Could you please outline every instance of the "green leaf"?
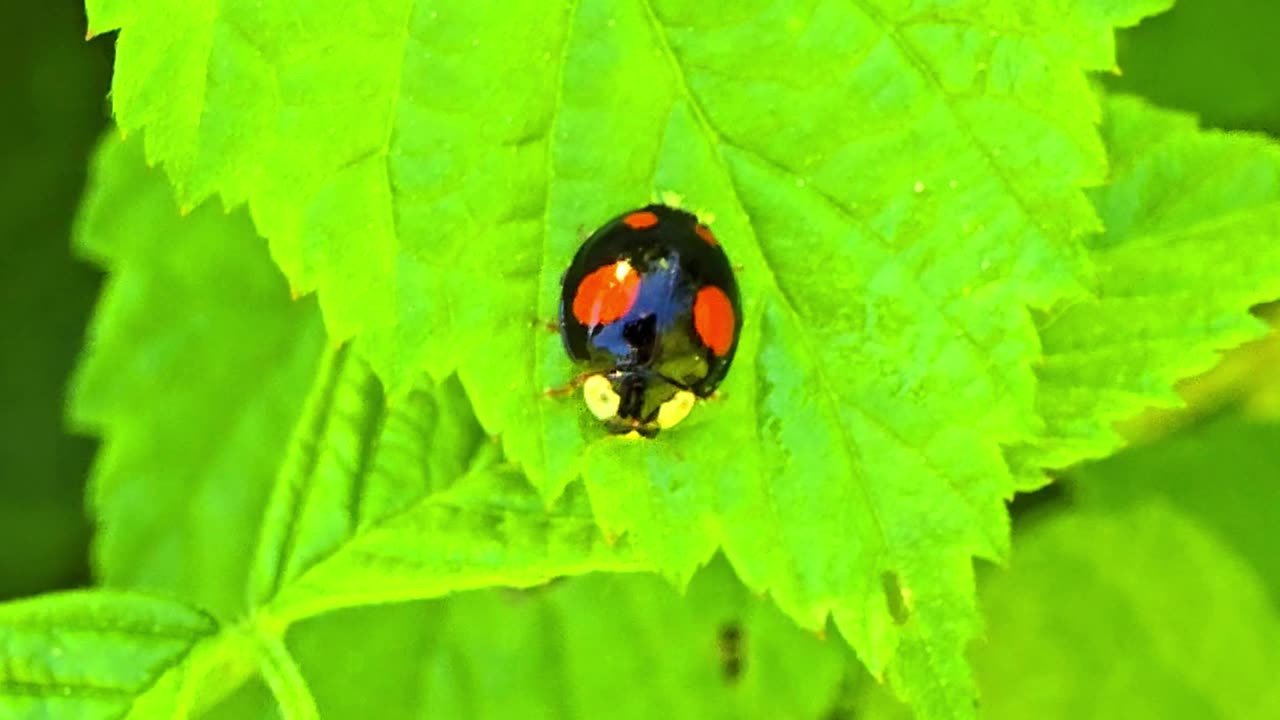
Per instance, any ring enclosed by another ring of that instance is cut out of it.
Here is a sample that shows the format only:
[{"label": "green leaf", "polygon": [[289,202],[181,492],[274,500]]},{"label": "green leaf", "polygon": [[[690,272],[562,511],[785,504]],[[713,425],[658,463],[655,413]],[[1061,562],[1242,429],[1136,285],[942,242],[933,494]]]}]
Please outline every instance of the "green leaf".
[{"label": "green leaf", "polygon": [[0,716],[14,720],[53,718],[141,720],[187,717],[200,678],[227,660],[234,646],[220,640],[218,623],[210,616],[180,603],[137,595],[103,591],[86,591],[52,595],[0,605]]},{"label": "green leaf", "polygon": [[343,611],[300,623],[290,634],[290,643],[311,680],[325,719],[365,718],[370,698],[378,698],[386,720],[418,718],[640,718],[820,718],[835,697],[852,658],[837,638],[821,639],[796,627],[771,604],[747,593],[722,560],[696,575],[684,597],[655,575],[591,574],[530,591],[489,591],[465,593],[437,601]]},{"label": "green leaf", "polygon": [[[982,691],[984,714],[993,718],[1209,718],[1275,717],[1280,711],[1280,693],[1274,681],[1274,669],[1280,666],[1280,615],[1255,571],[1190,512],[1181,511],[1160,494],[1159,461],[1145,468],[1148,491],[1136,502],[1117,504],[1086,499],[1077,512],[1042,520],[1016,543],[1009,571],[993,576],[984,593],[989,642],[979,647],[974,660]],[[1211,466],[1210,473],[1196,476],[1205,496],[1251,480],[1248,476]],[[1081,473],[1081,489],[1118,479],[1120,467],[1104,466]],[[1255,454],[1268,446],[1253,446]]]},{"label": "green leaf", "polygon": [[1094,193],[1094,201],[1108,228],[1088,242],[1099,277],[1096,296],[1062,305],[1039,318],[1044,357],[1037,369],[1040,385],[1038,407],[1047,424],[1042,438],[1010,453],[1026,487],[1042,483],[1038,467],[1058,468],[1114,451],[1122,442],[1111,426],[1147,406],[1179,404],[1173,382],[1209,368],[1218,360],[1218,351],[1263,335],[1268,326],[1247,312],[1253,304],[1280,297],[1280,145],[1261,136],[1200,131],[1190,116],[1152,108],[1132,98],[1117,97],[1110,102],[1105,131],[1114,164],[1112,182]]},{"label": "green leaf", "polygon": [[[971,687],[961,652],[975,630],[970,556],[1000,556],[1007,540],[1002,500],[1014,491],[1000,445],[1031,438],[1038,428],[1031,363],[1038,347],[1026,306],[1078,293],[1089,274],[1073,236],[1098,226],[1079,186],[1102,179],[1104,159],[1093,125],[1099,113],[1082,71],[1112,68],[1111,28],[1168,4],[1157,0],[1060,5],[978,1],[914,6],[873,2],[746,3],[709,11],[703,3],[588,0],[558,9],[539,4],[319,3],[294,6],[204,0],[178,16],[158,0],[91,0],[91,29],[121,28],[113,98],[123,128],[148,128],[148,156],[165,164],[184,196],[246,200],[295,289],[317,290],[332,334],[355,334],[396,398],[425,365],[438,379],[457,367],[480,418],[548,498],[585,470],[593,505],[611,531],[625,531],[672,575],[685,578],[721,544],[751,587],[769,590],[787,612],[816,628],[832,613],[863,658],[930,716],[965,714]],[[608,438],[572,404],[544,401],[538,392],[573,375],[556,341],[532,327],[555,308],[556,280],[584,229],[664,189],[717,216],[715,227],[741,272],[747,307],[743,344],[723,402],[643,451]]]},{"label": "green leaf", "polygon": [[318,356],[324,332],[312,301],[291,302],[285,286],[243,213],[228,217],[210,203],[182,219],[162,174],[145,168],[140,142],[110,139],[99,150],[77,237],[78,248],[112,272],[90,330],[88,348],[75,377],[72,417],[79,426],[104,435],[92,480],[91,499],[99,529],[94,556],[99,578],[108,585],[174,593],[230,619],[243,612],[245,579],[267,494]]},{"label": "green leaf", "polygon": [[459,590],[497,585],[526,586],[544,583],[558,576],[600,569],[624,570],[642,567],[624,539],[609,543],[601,534],[579,487],[551,507],[546,506],[521,474],[499,460],[496,445],[483,436],[455,379],[437,385],[425,379],[405,397],[389,400],[369,366],[348,345],[330,356],[315,384],[269,507],[254,573],[253,596],[267,622],[287,623],[336,608],[438,596]]},{"label": "green leaf", "polygon": [[1136,447],[1076,473],[1080,481],[1072,485],[1072,495],[1091,506],[1103,506],[1131,512],[1153,502],[1165,503],[1181,514],[1191,517],[1241,560],[1248,563],[1265,586],[1275,607],[1280,611],[1280,554],[1275,553],[1275,530],[1280,521],[1280,429],[1280,424],[1250,423],[1230,413],[1153,445]]}]

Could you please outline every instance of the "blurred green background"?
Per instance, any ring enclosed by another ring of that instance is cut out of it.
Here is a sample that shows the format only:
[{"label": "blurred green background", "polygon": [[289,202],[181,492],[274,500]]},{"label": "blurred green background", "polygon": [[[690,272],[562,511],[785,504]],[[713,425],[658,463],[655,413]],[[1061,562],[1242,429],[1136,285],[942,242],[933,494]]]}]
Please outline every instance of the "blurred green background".
[{"label": "blurred green background", "polygon": [[63,425],[65,385],[77,355],[101,279],[96,269],[71,257],[68,242],[86,172],[86,161],[108,118],[107,92],[111,65],[111,41],[107,37],[86,44],[83,5],[76,0],[52,0],[47,3],[6,3],[0,15],[0,150],[0,313],[4,352],[0,352],[0,599],[87,583],[89,527],[81,500],[96,444],[89,439],[68,434]]},{"label": "blurred green background", "polygon": [[[84,484],[92,463],[95,441],[70,434],[63,425],[65,390],[102,277],[95,269],[71,256],[68,241],[94,140],[107,128],[111,37],[85,42],[83,7],[77,0],[11,5],[0,18],[0,144],[4,158],[0,199],[0,325],[5,330],[0,365],[0,599],[87,584],[90,529],[83,503]],[[1245,458],[1235,477],[1280,478],[1280,444],[1275,426],[1247,418],[1277,416],[1280,382],[1274,381],[1277,353],[1274,337],[1233,354],[1223,368],[1185,388],[1194,405],[1189,412],[1150,415],[1129,426],[1130,433],[1152,444],[1085,473],[1094,481],[1076,488],[1071,482],[1015,502],[1020,528],[1058,510],[1088,502],[1095,483],[1109,487],[1108,503],[1133,503],[1156,497],[1192,511],[1264,575],[1274,602],[1280,599],[1280,557],[1267,552],[1259,498],[1242,488],[1210,483],[1219,470],[1204,463],[1205,448],[1233,447],[1236,459]],[[1122,75],[1103,79],[1108,88],[1141,94],[1160,104],[1199,113],[1207,126],[1280,133],[1280,53],[1273,44],[1280,30],[1280,3],[1260,0],[1184,0],[1175,11],[1122,34],[1118,43]],[[1205,483],[1223,490],[1211,496],[1197,490]]]}]

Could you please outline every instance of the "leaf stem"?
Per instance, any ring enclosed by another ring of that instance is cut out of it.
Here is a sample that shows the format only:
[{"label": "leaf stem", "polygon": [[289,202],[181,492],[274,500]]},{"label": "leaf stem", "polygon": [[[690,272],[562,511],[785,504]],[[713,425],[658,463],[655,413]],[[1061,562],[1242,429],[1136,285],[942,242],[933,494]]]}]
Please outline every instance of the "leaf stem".
[{"label": "leaf stem", "polygon": [[263,625],[255,623],[252,630],[252,638],[259,671],[272,691],[284,720],[320,720],[318,708],[299,666],[285,644],[282,635],[271,632]]}]

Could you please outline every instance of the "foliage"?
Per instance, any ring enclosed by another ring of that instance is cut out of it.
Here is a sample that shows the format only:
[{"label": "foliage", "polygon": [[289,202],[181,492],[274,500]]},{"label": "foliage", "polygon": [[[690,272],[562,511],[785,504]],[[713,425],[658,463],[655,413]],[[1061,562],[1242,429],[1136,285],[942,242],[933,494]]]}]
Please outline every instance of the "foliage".
[{"label": "foliage", "polygon": [[[1074,510],[1020,530],[1009,574],[993,574],[982,595],[990,642],[968,650],[982,633],[972,561],[1009,555],[1008,500],[1056,471],[1119,449],[1113,424],[1151,405],[1177,404],[1174,382],[1211,367],[1219,352],[1266,332],[1249,308],[1280,296],[1280,147],[1263,137],[1200,130],[1192,117],[1096,90],[1085,73],[1113,68],[1112,30],[1164,7],[1158,0],[1090,3],[746,3],[713,11],[685,2],[530,4],[192,3],[188,13],[151,0],[90,0],[90,30],[119,30],[112,107],[125,138],[103,142],[77,234],[77,249],[111,272],[74,385],[73,421],[104,438],[89,496],[99,529],[93,564],[104,589],[1,605],[0,701],[33,718],[69,702],[87,716],[273,713],[250,676],[259,673],[286,718],[355,716],[373,702],[412,716],[625,715],[820,717],[896,707],[877,679],[921,717],[972,717],[978,692],[992,715],[1091,713],[1076,678],[1124,647],[1134,652],[1128,681],[1159,684],[1165,710],[1239,711],[1226,687],[1259,692],[1275,623],[1265,553],[1239,548],[1214,524],[1142,490],[1139,506],[1090,490],[1108,470],[1082,471]],[[599,219],[660,194],[705,212],[740,269],[746,312],[741,351],[720,399],[653,443],[610,438],[575,404],[541,396],[575,372],[539,321],[555,313],[556,280],[583,232]],[[1230,645],[1199,649],[1194,635],[1164,631],[1186,610],[1162,598],[1191,591]],[[1155,567],[1110,589],[1118,568],[1153,566],[1168,546],[1182,547],[1205,586]],[[1240,663],[1229,679],[1172,661],[1194,649]],[[1046,657],[1056,672],[1017,694],[1015,672],[1027,657]],[[1064,581],[1082,586],[1075,603],[1037,615]],[[92,670],[107,657],[138,671],[126,678]],[[366,664],[325,650],[353,647]]]}]

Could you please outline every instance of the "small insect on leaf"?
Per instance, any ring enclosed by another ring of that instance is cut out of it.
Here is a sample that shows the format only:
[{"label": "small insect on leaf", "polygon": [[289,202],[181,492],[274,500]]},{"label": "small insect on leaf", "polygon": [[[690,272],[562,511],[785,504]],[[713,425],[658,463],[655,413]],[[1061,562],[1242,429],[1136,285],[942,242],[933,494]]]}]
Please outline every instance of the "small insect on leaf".
[{"label": "small insect on leaf", "polygon": [[663,205],[652,205],[615,217],[589,237],[578,251],[563,278],[561,304],[561,333],[569,356],[591,374],[584,386],[584,399],[590,412],[613,434],[651,437],[684,421],[699,400],[710,396],[728,372],[741,329],[741,305],[736,280],[728,258],[708,228],[692,214]]}]

